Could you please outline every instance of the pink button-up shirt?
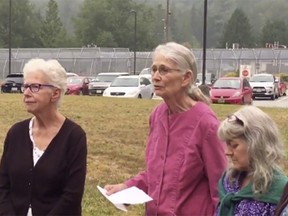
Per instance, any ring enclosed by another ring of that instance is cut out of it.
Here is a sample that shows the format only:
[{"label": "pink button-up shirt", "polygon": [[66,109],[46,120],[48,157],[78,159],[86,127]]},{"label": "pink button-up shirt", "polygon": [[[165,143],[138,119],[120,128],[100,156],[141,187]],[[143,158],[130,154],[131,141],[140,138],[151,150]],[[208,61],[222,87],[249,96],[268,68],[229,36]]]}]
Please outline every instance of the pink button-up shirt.
[{"label": "pink button-up shirt", "polygon": [[168,106],[164,103],[159,105],[150,116],[150,132],[146,149],[146,170],[126,182],[127,186],[137,186],[149,194],[154,200],[146,204],[146,215],[150,216],[159,215],[196,216],[213,215],[218,203],[217,183],[226,166],[226,159],[224,153],[224,145],[217,137],[217,131],[219,122],[210,107],[200,101],[196,105],[189,110],[178,114],[168,115]]}]

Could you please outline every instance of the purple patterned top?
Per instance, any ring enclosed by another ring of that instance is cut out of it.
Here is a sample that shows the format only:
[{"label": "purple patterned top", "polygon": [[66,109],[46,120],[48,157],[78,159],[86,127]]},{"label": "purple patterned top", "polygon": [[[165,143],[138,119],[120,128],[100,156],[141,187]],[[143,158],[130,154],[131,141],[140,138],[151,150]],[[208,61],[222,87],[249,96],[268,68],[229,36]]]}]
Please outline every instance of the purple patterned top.
[{"label": "purple patterned top", "polygon": [[[266,203],[254,200],[250,200],[246,199],[248,200],[243,200],[235,205],[234,212],[233,216],[273,216],[276,208],[276,205],[271,203]],[[239,175],[238,179],[233,183],[231,184],[229,181],[227,176],[225,176],[224,181],[224,187],[227,192],[231,192],[236,193],[241,190],[240,189],[240,183],[243,178],[243,175]],[[219,216],[218,212],[217,210],[216,215]]]}]

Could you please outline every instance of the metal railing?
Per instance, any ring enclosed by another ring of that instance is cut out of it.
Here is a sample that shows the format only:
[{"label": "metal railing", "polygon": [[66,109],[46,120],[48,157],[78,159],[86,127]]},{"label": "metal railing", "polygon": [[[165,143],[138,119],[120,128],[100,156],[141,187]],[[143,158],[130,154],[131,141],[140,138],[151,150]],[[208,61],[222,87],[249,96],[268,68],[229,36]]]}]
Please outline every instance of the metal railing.
[{"label": "metal railing", "polygon": [[[126,48],[106,48],[95,47],[91,48],[66,48],[28,49],[12,49],[11,68],[11,73],[17,73],[22,72],[23,66],[29,59],[33,58],[56,59],[65,67],[67,71],[74,72],[81,75],[95,75],[101,72],[126,72],[133,73],[134,57],[133,52]],[[213,73],[218,77],[225,75],[228,72],[233,72],[239,70],[240,65],[250,65],[253,73],[267,72],[272,74],[279,73],[288,73],[288,49],[206,49],[206,69],[208,73]],[[138,74],[142,69],[150,66],[152,62],[151,59],[151,52],[136,52],[136,74]],[[8,49],[0,49],[0,79],[4,79],[9,73],[9,54]],[[198,67],[198,71],[201,72],[202,58],[202,49],[194,49],[193,51],[197,60]]]}]

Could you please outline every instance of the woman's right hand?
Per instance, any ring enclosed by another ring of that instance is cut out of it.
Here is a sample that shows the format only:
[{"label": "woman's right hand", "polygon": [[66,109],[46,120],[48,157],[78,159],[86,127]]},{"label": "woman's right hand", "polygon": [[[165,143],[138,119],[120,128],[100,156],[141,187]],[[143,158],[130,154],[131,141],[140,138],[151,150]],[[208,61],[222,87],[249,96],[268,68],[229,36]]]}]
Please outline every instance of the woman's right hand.
[{"label": "woman's right hand", "polygon": [[121,184],[107,185],[103,188],[108,192],[106,194],[109,196],[110,195],[125,189],[127,188],[127,185],[126,185],[122,183]]}]

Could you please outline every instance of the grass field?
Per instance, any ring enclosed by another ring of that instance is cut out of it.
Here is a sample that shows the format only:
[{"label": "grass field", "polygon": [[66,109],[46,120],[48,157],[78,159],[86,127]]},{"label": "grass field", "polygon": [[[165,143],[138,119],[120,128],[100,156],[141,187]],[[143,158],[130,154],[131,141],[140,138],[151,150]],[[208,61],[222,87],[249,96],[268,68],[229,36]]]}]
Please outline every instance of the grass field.
[{"label": "grass field", "polygon": [[[158,100],[115,99],[110,98],[83,96],[65,96],[60,111],[66,116],[81,125],[87,134],[88,144],[88,166],[84,197],[83,202],[83,216],[126,215],[132,216],[143,215],[144,209],[142,205],[136,206],[130,206],[127,213],[118,210],[103,197],[98,191],[96,187],[98,185],[103,186],[108,183],[119,183],[135,174],[144,168],[144,163],[145,143],[148,131],[148,121],[149,115],[155,106],[162,101]],[[18,94],[0,94],[0,154],[2,151],[2,145],[8,129],[16,122],[32,116],[26,112],[22,103],[22,95]],[[263,108],[277,123],[283,136],[286,146],[286,153],[288,145],[288,114],[287,109],[269,108]],[[212,108],[221,120],[231,113],[239,108],[239,106],[229,105],[212,105]],[[286,171],[288,174],[288,168],[287,163],[283,162]]]}]

